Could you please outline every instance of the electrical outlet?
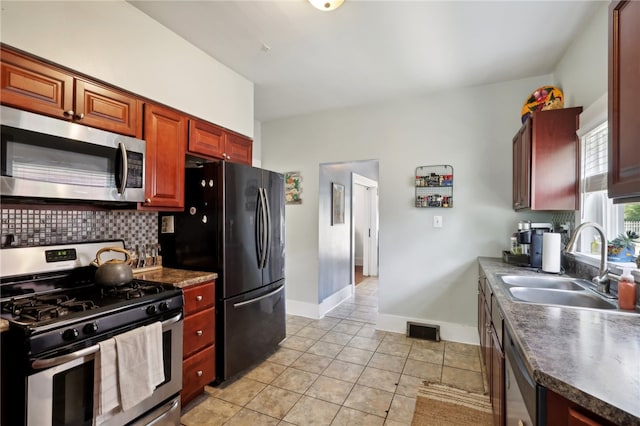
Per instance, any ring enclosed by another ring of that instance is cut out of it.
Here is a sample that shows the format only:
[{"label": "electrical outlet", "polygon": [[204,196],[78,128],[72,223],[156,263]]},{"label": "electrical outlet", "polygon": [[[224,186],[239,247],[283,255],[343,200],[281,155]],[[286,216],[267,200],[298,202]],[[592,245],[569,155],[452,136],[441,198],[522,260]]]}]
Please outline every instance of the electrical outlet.
[{"label": "electrical outlet", "polygon": [[433,219],[433,227],[436,228],[442,228],[443,226],[443,220],[442,216],[434,216]]},{"label": "electrical outlet", "polygon": [[166,233],[173,233],[175,232],[174,227],[174,216],[163,216],[161,220],[161,233],[165,234]]}]

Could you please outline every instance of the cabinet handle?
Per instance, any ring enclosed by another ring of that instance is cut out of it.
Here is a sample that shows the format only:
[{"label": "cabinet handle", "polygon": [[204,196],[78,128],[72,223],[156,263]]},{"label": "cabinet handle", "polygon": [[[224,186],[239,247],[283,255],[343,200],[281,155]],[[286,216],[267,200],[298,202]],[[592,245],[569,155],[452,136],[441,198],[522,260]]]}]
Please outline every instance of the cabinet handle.
[{"label": "cabinet handle", "polygon": [[67,117],[73,117],[75,113],[73,110],[67,110],[69,111],[64,111],[63,115],[64,114]]},{"label": "cabinet handle", "polygon": [[203,300],[203,296],[202,295],[198,295],[197,297],[196,295],[196,301],[200,302],[201,301]]},{"label": "cabinet handle", "polygon": [[203,331],[201,330],[197,330],[196,333],[197,337],[198,335],[199,337],[203,335]]},{"label": "cabinet handle", "polygon": [[198,370],[196,373],[197,376],[200,377],[203,375],[203,371],[202,370]]},{"label": "cabinet handle", "polygon": [[150,198],[146,198],[145,201],[145,203],[149,204],[151,203],[151,199]]},{"label": "cabinet handle", "polygon": [[76,114],[75,117],[75,119],[80,120],[84,118],[84,113],[79,113],[81,114]]}]

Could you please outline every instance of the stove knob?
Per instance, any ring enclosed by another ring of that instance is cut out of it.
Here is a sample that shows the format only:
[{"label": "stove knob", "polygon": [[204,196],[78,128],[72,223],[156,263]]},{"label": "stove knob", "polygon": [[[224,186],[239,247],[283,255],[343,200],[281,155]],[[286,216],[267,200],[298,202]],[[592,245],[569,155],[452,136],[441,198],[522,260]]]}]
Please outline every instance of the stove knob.
[{"label": "stove knob", "polygon": [[86,324],[83,328],[83,332],[86,334],[93,334],[97,332],[98,331],[98,327],[97,323],[88,323],[90,324]]},{"label": "stove knob", "polygon": [[151,305],[146,308],[146,310],[147,314],[152,315],[156,314],[157,310],[155,306],[153,305]]},{"label": "stove knob", "polygon": [[167,311],[169,308],[169,304],[166,302],[161,302],[159,306],[160,311]]},{"label": "stove knob", "polygon": [[76,339],[79,335],[79,333],[77,329],[73,328],[74,329],[68,329],[63,332],[62,336],[63,340],[67,340],[68,341]]}]

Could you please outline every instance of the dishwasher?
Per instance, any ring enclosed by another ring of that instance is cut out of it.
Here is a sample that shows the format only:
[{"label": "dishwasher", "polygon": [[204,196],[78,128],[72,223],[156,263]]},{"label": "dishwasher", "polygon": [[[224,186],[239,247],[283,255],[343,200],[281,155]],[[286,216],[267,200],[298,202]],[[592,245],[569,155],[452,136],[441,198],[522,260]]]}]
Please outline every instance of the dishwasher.
[{"label": "dishwasher", "polygon": [[505,378],[506,422],[506,426],[546,426],[546,389],[535,382],[527,370],[522,356],[515,342],[512,337],[509,329],[505,326]]}]

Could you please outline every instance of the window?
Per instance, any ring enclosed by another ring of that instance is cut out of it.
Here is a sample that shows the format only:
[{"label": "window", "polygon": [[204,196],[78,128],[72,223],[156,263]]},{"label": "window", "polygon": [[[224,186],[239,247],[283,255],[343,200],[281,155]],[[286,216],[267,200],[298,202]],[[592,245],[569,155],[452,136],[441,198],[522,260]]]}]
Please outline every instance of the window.
[{"label": "window", "polygon": [[[605,95],[582,113],[580,117],[580,127],[577,134],[580,138],[581,160],[580,186],[581,190],[581,206],[579,223],[590,221],[598,223],[605,229],[607,239],[612,240],[621,234],[632,231],[640,234],[640,203],[625,204],[614,204],[607,194],[608,144],[607,99]],[[596,231],[586,228],[580,238],[579,251],[585,253],[600,254],[600,241]],[[640,249],[640,244],[636,244],[636,254]]]}]

